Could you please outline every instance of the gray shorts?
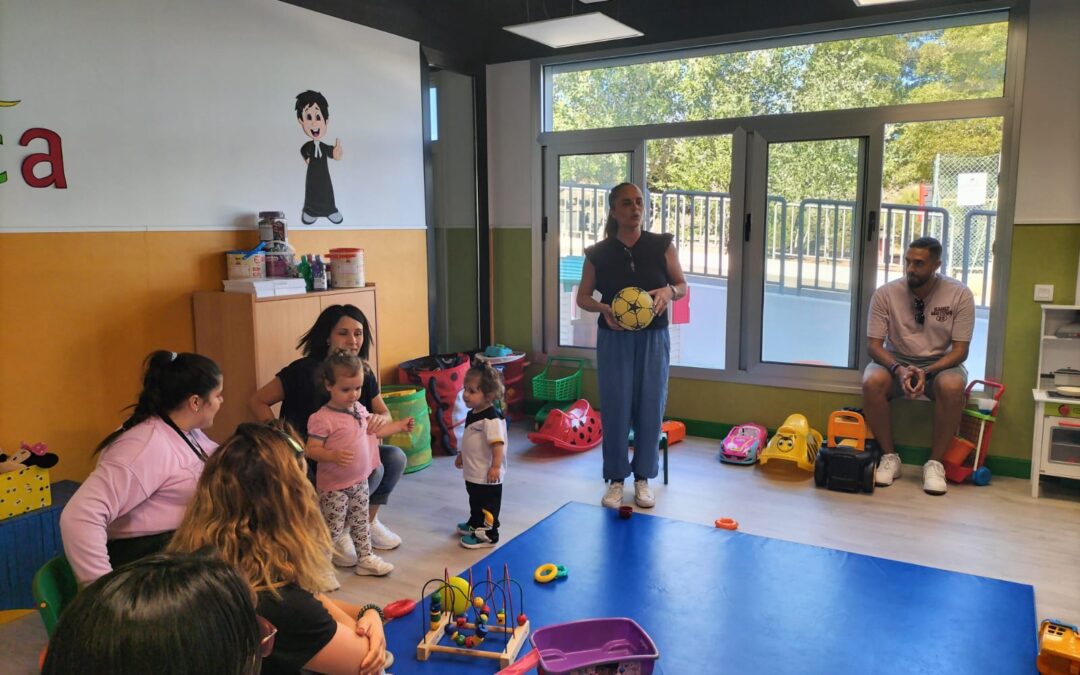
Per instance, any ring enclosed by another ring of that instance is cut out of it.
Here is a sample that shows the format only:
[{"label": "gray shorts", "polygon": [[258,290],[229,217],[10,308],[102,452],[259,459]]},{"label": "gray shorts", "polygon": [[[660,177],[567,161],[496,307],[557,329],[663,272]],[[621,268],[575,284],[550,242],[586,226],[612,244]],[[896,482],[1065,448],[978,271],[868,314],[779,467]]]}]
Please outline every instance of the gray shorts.
[{"label": "gray shorts", "polygon": [[[924,391],[925,397],[934,400],[933,384],[936,377],[944,373],[954,373],[960,376],[967,382],[968,378],[968,372],[962,364],[937,373],[928,375]],[[925,368],[938,360],[938,358],[928,358],[908,357],[900,355],[894,355],[897,360],[904,364]],[[905,394],[900,380],[893,376],[893,389],[889,398],[903,398]],[[877,363],[872,361],[864,372],[864,377],[875,370],[879,370],[890,375],[887,368]]]}]

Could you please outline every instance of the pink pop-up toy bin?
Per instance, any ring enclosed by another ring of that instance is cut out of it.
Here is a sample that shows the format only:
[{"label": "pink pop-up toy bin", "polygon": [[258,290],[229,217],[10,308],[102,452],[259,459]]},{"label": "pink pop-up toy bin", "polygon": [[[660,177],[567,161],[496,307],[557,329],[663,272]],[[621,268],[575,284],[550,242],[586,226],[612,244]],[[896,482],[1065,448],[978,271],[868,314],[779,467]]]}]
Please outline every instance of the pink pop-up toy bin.
[{"label": "pink pop-up toy bin", "polygon": [[534,649],[518,662],[501,671],[500,675],[522,674],[535,665],[540,675],[595,675],[613,673],[624,675],[650,675],[660,654],[649,635],[634,621],[628,618],[600,618],[558,624],[537,629],[530,638]]}]

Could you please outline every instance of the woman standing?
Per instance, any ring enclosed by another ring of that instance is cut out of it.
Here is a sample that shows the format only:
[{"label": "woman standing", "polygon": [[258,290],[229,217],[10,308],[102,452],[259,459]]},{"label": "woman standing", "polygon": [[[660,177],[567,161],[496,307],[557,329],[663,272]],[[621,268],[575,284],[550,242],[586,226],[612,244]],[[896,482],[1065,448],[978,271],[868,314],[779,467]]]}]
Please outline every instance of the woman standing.
[{"label": "woman standing", "polygon": [[[636,505],[650,509],[656,502],[647,481],[658,474],[659,441],[667,394],[670,343],[667,310],[671,302],[686,294],[686,282],[670,234],[655,234],[643,230],[644,202],[640,188],[630,183],[623,183],[614,187],[608,195],[609,211],[604,240],[588,248],[577,296],[577,305],[584,310],[600,314],[597,338],[597,361],[603,431],[603,477],[608,484],[601,504],[616,509],[623,501],[623,481],[633,472]],[[655,317],[647,327],[638,331],[624,331],[615,318],[610,304],[618,292],[625,287],[639,287],[647,290],[652,299]],[[635,450],[632,462],[629,458],[629,433],[632,428],[635,434]],[[593,298],[594,290],[601,293],[600,301]]]},{"label": "woman standing", "polygon": [[[368,432],[377,434],[382,426],[393,421],[381,394],[378,381],[368,362],[372,338],[366,316],[354,305],[332,305],[323,310],[309,331],[302,336],[297,345],[304,355],[287,366],[252,396],[249,406],[258,421],[274,420],[273,405],[281,403],[281,418],[289,423],[306,442],[308,418],[329,400],[329,395],[320,378],[319,371],[328,354],[343,350],[359,356],[364,362],[364,382],[359,401],[371,414],[368,423]],[[395,549],[401,542],[401,538],[378,520],[379,508],[388,502],[389,496],[404,473],[406,458],[404,452],[396,446],[379,444],[380,464],[368,479],[372,547],[384,550]],[[310,475],[314,481],[314,466]],[[342,540],[342,550],[347,548]]]},{"label": "woman standing", "polygon": [[273,651],[263,661],[261,675],[299,675],[301,670],[332,674],[371,675],[381,672],[386,654],[380,609],[374,605],[359,607],[329,599],[322,593],[333,573],[330,564],[331,539],[318,506],[318,498],[307,476],[302,445],[279,427],[244,422],[207,463],[191,505],[170,546],[172,552],[193,552],[209,545],[240,572],[257,596],[257,613],[277,628]]},{"label": "woman standing", "polygon": [[201,431],[211,426],[224,398],[221,371],[213,361],[199,354],[157,351],[147,356],[142,390],[130,418],[98,444],[95,453],[101,452],[98,464],[61,512],[60,524],[65,553],[79,582],[85,585],[110,572],[114,567],[162,550],[182,518],[207,459],[217,446]]}]

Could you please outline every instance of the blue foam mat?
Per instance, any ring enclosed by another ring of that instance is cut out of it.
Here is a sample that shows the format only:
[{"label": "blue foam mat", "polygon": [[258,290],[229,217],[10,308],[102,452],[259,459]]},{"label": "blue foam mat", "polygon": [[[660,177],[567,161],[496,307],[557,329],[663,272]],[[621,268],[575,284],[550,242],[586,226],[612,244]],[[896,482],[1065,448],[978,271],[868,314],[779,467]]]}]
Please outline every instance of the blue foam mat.
[{"label": "blue foam mat", "polygon": [[[620,520],[614,510],[570,502],[473,566],[473,576],[479,581],[488,565],[498,577],[505,562],[525,591],[525,610],[534,629],[547,625],[592,617],[625,616],[635,619],[652,637],[661,653],[656,672],[671,675],[712,674],[977,673],[981,675],[1034,673],[1037,648],[1034,590],[1031,586],[724,530],[637,513],[629,520]],[[416,660],[416,646],[425,630],[417,610],[386,625],[388,648],[395,654],[394,674],[494,673],[495,662],[435,653],[426,663]],[[532,581],[534,569],[547,561],[567,566],[569,578],[544,585]],[[492,648],[497,641],[491,633],[482,647]],[[432,569],[432,577],[441,576],[442,569]]]}]

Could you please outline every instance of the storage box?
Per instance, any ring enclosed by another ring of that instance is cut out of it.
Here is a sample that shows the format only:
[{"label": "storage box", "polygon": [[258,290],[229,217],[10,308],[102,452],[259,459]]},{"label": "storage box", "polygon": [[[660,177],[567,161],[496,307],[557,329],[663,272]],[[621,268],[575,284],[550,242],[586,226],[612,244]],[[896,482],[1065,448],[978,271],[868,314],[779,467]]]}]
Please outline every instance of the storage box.
[{"label": "storage box", "polygon": [[48,506],[52,504],[51,484],[48,470],[37,467],[28,467],[24,469],[0,474],[0,520],[2,520]]}]

